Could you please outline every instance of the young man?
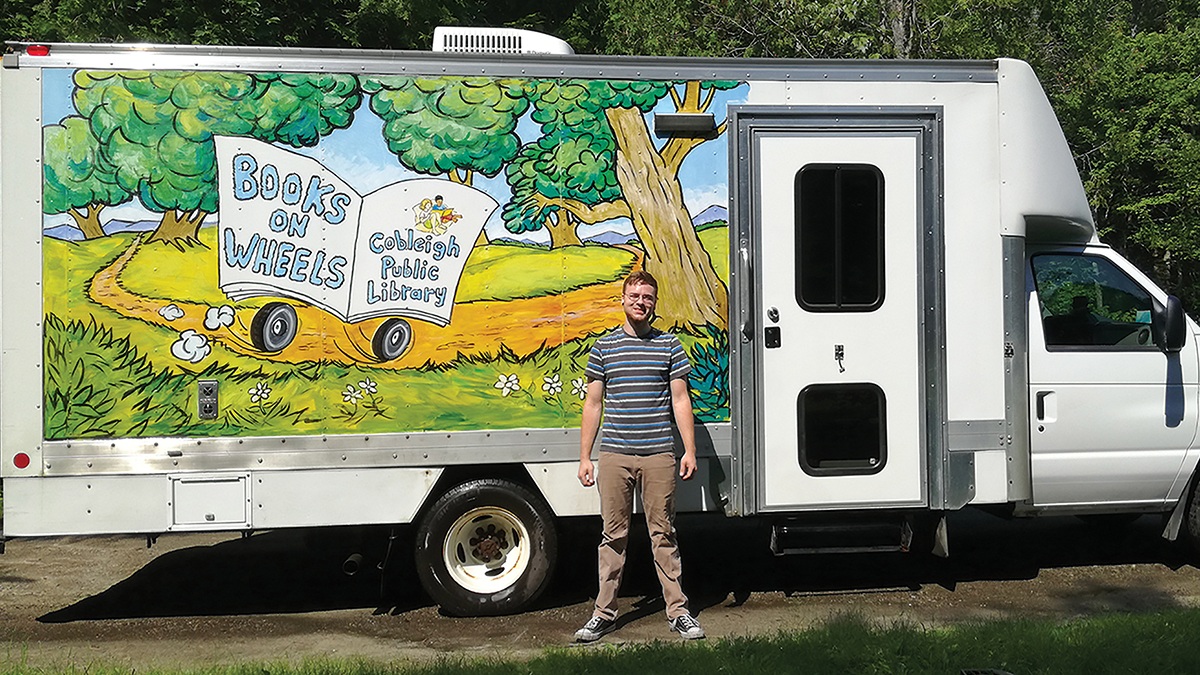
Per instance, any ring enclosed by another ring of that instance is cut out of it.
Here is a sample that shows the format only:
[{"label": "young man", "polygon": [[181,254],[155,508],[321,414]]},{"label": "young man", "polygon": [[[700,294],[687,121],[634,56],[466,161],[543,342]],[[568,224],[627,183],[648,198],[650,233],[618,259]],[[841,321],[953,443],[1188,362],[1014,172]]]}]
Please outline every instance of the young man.
[{"label": "young man", "polygon": [[[577,642],[592,642],[616,628],[617,599],[626,553],[635,486],[641,485],[642,503],[670,626],[686,639],[704,638],[704,631],[687,609],[687,599],[680,587],[681,569],[674,526],[676,464],[671,426],[672,412],[684,447],[677,474],[687,481],[696,471],[693,413],[688,390],[690,364],[678,338],[651,327],[658,290],[655,278],[640,270],[626,278],[621,299],[626,319],[622,327],[598,339],[590,352],[586,373],[588,381],[582,417],[579,480],[585,488],[598,483],[604,534],[598,550],[599,586],[593,617],[574,635]],[[604,413],[598,474],[590,456]]]}]

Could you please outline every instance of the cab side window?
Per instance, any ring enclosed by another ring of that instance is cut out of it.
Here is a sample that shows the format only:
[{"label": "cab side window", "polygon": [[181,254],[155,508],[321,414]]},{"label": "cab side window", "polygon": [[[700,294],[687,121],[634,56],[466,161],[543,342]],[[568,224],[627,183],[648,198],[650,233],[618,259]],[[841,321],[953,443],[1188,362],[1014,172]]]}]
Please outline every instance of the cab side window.
[{"label": "cab side window", "polygon": [[1127,350],[1156,349],[1151,332],[1152,301],[1149,294],[1109,261],[1097,256],[1062,254],[1039,254],[1030,259],[1040,308],[1044,335],[1047,348]]}]

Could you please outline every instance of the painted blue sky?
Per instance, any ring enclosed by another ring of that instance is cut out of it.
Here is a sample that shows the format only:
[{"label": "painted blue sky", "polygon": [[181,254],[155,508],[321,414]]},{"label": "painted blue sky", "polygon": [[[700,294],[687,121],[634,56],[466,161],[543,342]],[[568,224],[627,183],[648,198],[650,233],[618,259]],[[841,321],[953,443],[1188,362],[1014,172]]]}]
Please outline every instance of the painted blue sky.
[{"label": "painted blue sky", "polygon": [[[382,120],[364,104],[356,112],[351,127],[328,134],[315,148],[302,148],[297,152],[314,157],[364,195],[394,182],[423,176],[405,169],[388,150],[382,135]],[[704,143],[691,152],[681,168],[680,177],[689,211],[694,216],[710,206],[728,204],[727,134],[715,140]],[[46,69],[43,80],[43,119],[46,124],[57,123],[65,117],[76,113],[70,98],[72,85],[70,69]],[[474,186],[488,193],[502,205],[508,201],[511,193],[502,173],[494,178],[475,175]],[[107,209],[104,213],[105,219],[133,221],[157,219],[157,215],[148,212],[135,203]],[[735,90],[717,92],[711,108],[720,123],[727,104],[745,102],[748,86],[744,85]],[[627,219],[615,219],[601,224],[580,226],[579,235],[585,239],[602,232],[611,231],[632,235],[632,228]],[[537,125],[526,115],[519,123],[517,132],[523,143],[534,140],[540,135]],[[503,226],[498,208],[486,226],[489,238],[512,237]],[[48,229],[73,222],[67,214],[45,216],[44,227]],[[674,112],[668,96],[657,107],[656,112]],[[528,235],[543,243],[549,238],[541,232]]]}]

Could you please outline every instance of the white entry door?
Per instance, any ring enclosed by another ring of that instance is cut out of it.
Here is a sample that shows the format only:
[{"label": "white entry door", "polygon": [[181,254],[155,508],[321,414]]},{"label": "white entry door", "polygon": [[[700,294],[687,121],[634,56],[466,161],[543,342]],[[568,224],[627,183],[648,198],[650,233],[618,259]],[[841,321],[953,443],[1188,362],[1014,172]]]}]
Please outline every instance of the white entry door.
[{"label": "white entry door", "polygon": [[853,131],[825,130],[765,130],[751,135],[755,203],[752,226],[759,231],[754,302],[758,424],[758,507],[760,511],[795,511],[846,508],[915,506],[927,503],[922,344],[922,217],[921,134],[906,129]]}]

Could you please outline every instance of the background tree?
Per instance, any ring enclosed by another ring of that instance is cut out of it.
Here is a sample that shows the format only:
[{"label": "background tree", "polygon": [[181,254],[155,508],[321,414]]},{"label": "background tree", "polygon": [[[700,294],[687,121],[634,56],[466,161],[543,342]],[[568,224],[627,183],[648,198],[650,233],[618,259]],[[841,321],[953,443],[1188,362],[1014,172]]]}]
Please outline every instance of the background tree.
[{"label": "background tree", "polygon": [[604,24],[599,0],[564,0],[550,4],[536,0],[225,0],[105,0],[101,5],[88,0],[3,0],[0,4],[0,36],[7,40],[69,42],[149,42],[153,43],[331,47],[429,50],[433,29],[439,25],[508,26],[542,31],[567,39],[579,52],[600,52],[600,29]]},{"label": "background tree", "polygon": [[247,136],[297,147],[311,146],[334,129],[348,127],[361,98],[353,75],[249,74],[222,72],[194,72],[76,71],[74,104],[99,142],[104,161],[115,168],[116,183],[124,190],[135,194],[146,208],[164,215],[148,242],[162,241],[180,247],[198,244],[197,232],[204,218],[217,209],[217,195],[214,135]]},{"label": "background tree", "polygon": [[893,28],[883,0],[606,0],[604,7],[607,15],[604,34],[604,50],[611,54],[654,54],[688,56],[838,58],[874,58],[892,55]]},{"label": "background tree", "polygon": [[1102,237],[1183,298],[1190,309],[1200,308],[1200,78],[1200,20],[1193,20],[1181,28],[1133,32],[1113,40],[1089,74],[1090,86],[1060,95],[1059,108],[1072,123],[1072,140]]},{"label": "background tree", "polygon": [[105,236],[99,217],[104,206],[114,206],[131,200],[133,195],[118,184],[114,168],[103,159],[97,139],[91,132],[85,119],[70,115],[59,124],[46,126],[43,132],[44,153],[43,158],[43,212],[47,214],[69,213],[87,240]]}]

